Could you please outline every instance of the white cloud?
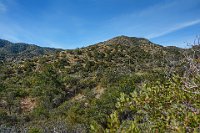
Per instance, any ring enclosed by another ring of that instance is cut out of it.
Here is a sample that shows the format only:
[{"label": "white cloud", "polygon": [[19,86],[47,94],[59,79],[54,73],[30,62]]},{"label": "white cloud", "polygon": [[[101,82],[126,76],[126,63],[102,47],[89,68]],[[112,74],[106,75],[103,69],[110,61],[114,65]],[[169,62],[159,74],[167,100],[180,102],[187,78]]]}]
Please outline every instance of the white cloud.
[{"label": "white cloud", "polygon": [[196,19],[198,20],[194,20],[186,22],[181,23],[172,27],[165,31],[161,32],[148,35],[147,38],[152,39],[166,35],[182,29],[195,25],[200,23],[200,19]]}]

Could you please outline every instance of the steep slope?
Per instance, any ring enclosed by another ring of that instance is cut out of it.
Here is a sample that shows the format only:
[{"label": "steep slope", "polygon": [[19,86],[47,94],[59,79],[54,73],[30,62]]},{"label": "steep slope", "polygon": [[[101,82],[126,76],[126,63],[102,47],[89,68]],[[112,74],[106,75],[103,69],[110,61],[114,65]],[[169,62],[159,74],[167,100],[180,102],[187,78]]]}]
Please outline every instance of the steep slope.
[{"label": "steep slope", "polygon": [[11,61],[16,60],[29,59],[34,57],[41,56],[47,54],[54,54],[59,51],[62,51],[58,49],[48,48],[43,48],[32,44],[20,43],[13,43],[6,40],[4,40],[0,39],[0,60],[4,60]]}]

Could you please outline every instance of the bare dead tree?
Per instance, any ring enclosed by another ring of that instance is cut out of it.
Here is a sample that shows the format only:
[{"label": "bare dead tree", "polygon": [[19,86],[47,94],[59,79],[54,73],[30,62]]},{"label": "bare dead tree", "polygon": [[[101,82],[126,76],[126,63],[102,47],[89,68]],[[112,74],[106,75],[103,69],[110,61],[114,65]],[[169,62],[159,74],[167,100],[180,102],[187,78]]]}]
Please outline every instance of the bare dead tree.
[{"label": "bare dead tree", "polygon": [[191,52],[189,53],[185,53],[182,61],[185,65],[186,69],[183,76],[183,85],[182,90],[184,90],[186,92],[196,94],[200,94],[200,62],[198,60],[200,59],[198,53],[199,55],[200,49],[200,36],[196,36],[198,37],[194,40],[193,44],[187,44],[192,47],[190,48]]},{"label": "bare dead tree", "polygon": [[179,60],[173,60],[174,57],[175,59],[174,55],[166,57],[165,58],[165,62],[166,60],[167,64],[165,72],[167,78],[171,78],[174,74],[177,74],[177,68],[182,70],[181,80],[182,84],[182,90],[188,93],[197,94],[199,95],[200,93],[200,36],[197,36],[193,43],[187,43],[187,45],[191,48],[184,50],[183,54],[183,58],[182,58]]}]

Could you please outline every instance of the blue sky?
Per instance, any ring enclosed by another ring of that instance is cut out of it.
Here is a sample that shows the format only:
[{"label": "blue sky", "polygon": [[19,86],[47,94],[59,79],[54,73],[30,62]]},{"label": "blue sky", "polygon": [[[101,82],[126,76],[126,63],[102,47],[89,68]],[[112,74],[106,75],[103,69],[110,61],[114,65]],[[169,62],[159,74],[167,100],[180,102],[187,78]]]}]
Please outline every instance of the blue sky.
[{"label": "blue sky", "polygon": [[68,49],[86,46],[92,44],[112,38],[116,36],[123,35],[137,37],[143,37],[149,39],[154,42],[163,45],[174,45],[180,47],[186,47],[186,42],[192,42],[198,34],[200,36],[200,0],[0,0],[0,38],[9,40],[15,42],[24,42],[36,44],[41,46],[50,47],[63,48]]}]

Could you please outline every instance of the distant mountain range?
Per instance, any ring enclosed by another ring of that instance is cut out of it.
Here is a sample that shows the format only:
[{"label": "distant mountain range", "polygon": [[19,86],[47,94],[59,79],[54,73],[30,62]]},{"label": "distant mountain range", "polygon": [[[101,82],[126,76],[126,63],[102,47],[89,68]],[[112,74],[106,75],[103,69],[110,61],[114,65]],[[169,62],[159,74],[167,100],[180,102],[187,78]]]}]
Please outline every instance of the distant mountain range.
[{"label": "distant mountain range", "polygon": [[[46,47],[41,47],[34,44],[20,43],[13,43],[9,41],[1,39],[0,40],[0,60],[9,61],[18,61],[26,59],[30,59],[34,57],[38,57],[40,56],[54,54],[58,52],[63,51],[63,49],[50,48]],[[155,44],[144,38],[140,38],[124,36],[119,36],[109,40],[92,45],[86,47],[86,49],[94,46],[105,45],[109,46],[110,45],[130,45],[128,46],[135,45],[133,46],[146,45],[151,46],[153,45],[164,48],[165,49],[173,49],[180,50],[182,49],[174,46],[166,47],[160,46],[162,45]]]},{"label": "distant mountain range", "polygon": [[23,43],[13,43],[9,41],[0,39],[0,60],[5,60],[9,61],[16,60],[29,59],[31,58],[40,56],[48,54],[53,54],[62,50],[59,49],[49,48],[40,47],[36,45]]}]

